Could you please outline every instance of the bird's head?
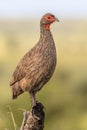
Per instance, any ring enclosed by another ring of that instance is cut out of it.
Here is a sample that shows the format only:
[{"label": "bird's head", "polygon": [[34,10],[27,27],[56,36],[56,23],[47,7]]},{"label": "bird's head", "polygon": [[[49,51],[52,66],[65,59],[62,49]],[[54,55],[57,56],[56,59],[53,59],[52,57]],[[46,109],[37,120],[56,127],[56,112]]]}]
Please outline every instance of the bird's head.
[{"label": "bird's head", "polygon": [[53,14],[49,13],[45,14],[41,19],[40,24],[46,26],[44,27],[48,30],[50,30],[50,24],[56,21],[59,22],[59,21]]}]

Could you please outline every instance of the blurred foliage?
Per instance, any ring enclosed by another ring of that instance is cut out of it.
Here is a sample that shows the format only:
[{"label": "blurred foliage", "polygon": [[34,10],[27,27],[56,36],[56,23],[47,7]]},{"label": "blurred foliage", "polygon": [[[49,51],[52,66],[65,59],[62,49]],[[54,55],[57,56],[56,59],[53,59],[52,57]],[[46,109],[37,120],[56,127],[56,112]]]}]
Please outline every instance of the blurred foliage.
[{"label": "blurred foliage", "polygon": [[[37,99],[43,103],[45,107],[46,116],[45,123],[45,130],[49,129],[52,130],[87,130],[87,21],[63,21],[65,22],[55,23],[52,27],[51,26],[54,37],[56,45],[58,57],[57,55],[57,63],[58,61],[54,75],[50,81],[50,82],[46,84],[44,88],[37,94]],[[9,81],[12,73],[19,60],[30,48],[34,46],[37,41],[39,37],[39,29],[38,22],[32,21],[34,22],[22,21],[6,21],[0,23],[0,58],[0,93],[0,128],[1,130],[5,130],[6,128],[9,130],[13,130],[14,128],[11,115],[11,114],[8,112],[12,112],[16,123],[18,127],[20,127],[22,122],[23,114],[23,108],[24,110],[28,110],[32,107],[31,106],[29,95],[27,92],[18,97],[17,100],[12,100],[11,95],[11,91],[9,85]],[[8,110],[10,105],[11,110],[12,111]]]}]

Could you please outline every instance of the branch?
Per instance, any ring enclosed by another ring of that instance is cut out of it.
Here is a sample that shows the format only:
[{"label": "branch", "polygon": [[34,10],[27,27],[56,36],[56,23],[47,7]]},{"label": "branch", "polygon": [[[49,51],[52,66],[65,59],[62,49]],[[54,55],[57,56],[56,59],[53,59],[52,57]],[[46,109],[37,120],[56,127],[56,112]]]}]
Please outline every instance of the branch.
[{"label": "branch", "polygon": [[44,126],[44,122],[45,114],[43,110],[44,106],[40,103],[38,103],[33,107],[32,107],[31,111],[28,111],[24,112],[24,117],[22,125],[20,130],[43,130]]}]

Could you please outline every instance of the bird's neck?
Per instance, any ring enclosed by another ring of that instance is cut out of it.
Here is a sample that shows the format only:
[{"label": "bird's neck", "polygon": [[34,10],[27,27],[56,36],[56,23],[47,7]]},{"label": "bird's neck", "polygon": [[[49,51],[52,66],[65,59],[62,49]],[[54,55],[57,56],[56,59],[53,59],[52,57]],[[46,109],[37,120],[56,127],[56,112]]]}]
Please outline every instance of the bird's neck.
[{"label": "bird's neck", "polygon": [[42,49],[43,47],[43,51],[46,46],[48,49],[52,47],[53,48],[55,48],[53,37],[50,30],[47,30],[44,25],[42,26],[41,24],[40,29],[40,38],[37,44],[38,47],[38,44],[40,48],[40,45]]},{"label": "bird's neck", "polygon": [[40,25],[40,38],[52,36],[50,29],[50,25]]}]

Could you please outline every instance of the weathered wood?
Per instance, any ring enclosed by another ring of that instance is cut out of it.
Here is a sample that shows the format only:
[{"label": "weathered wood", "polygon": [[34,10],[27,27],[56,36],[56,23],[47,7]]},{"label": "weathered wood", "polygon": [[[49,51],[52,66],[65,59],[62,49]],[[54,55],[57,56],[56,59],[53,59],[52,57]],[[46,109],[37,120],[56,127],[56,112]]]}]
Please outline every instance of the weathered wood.
[{"label": "weathered wood", "polygon": [[43,112],[44,107],[41,103],[37,103],[36,106],[32,107],[31,111],[28,111],[24,112],[24,116],[22,125],[20,130],[43,130],[44,126],[44,121],[45,115],[44,110]]}]

